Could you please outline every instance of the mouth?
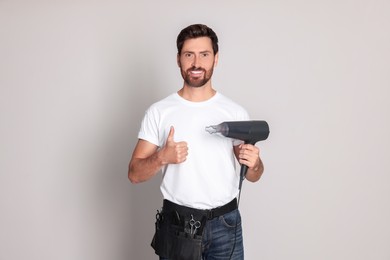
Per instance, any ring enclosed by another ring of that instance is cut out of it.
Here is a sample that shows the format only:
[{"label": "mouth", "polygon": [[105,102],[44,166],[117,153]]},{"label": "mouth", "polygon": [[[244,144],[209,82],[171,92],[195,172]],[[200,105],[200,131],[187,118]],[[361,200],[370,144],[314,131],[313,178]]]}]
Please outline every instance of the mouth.
[{"label": "mouth", "polygon": [[189,74],[194,77],[198,77],[202,75],[203,75],[204,71],[205,70],[199,69],[191,69],[193,70],[189,70]]}]

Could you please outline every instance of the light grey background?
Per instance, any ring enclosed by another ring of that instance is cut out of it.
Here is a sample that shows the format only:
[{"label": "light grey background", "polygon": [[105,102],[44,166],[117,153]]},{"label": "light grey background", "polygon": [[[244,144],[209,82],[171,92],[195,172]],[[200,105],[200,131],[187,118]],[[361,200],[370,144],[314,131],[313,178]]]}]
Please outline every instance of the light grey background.
[{"label": "light grey background", "polygon": [[87,1],[4,1],[0,2],[0,95],[1,122],[0,133],[1,152],[0,177],[0,259],[15,260],[110,260],[157,259],[149,245],[153,234],[154,214],[161,204],[161,196],[158,188],[160,177],[139,185],[132,185],[127,179],[127,167],[144,111],[150,104],[179,89],[182,82],[176,63],[175,39],[180,29],[192,23],[206,23],[216,30],[220,39],[220,61],[213,81],[215,88],[245,106],[253,118],[267,120],[272,128],[268,141],[258,143],[266,169],[261,181],[254,184],[245,181],[240,206],[244,221],[246,259],[279,260],[346,260],[390,260],[390,160],[388,150],[390,143],[390,72],[390,1],[341,0],[321,1],[202,1]]}]

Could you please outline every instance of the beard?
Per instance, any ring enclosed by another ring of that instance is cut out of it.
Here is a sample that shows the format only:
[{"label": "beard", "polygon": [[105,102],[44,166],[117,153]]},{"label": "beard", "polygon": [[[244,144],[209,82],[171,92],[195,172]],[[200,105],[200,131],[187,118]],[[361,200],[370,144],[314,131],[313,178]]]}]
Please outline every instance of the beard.
[{"label": "beard", "polygon": [[[182,77],[183,77],[184,81],[188,86],[196,88],[204,86],[211,78],[213,73],[213,68],[212,68],[209,70],[199,67],[200,68],[192,67],[186,70],[183,70],[181,66],[180,68]],[[201,71],[203,72],[203,76],[201,77],[192,77],[191,75],[191,71]]]}]

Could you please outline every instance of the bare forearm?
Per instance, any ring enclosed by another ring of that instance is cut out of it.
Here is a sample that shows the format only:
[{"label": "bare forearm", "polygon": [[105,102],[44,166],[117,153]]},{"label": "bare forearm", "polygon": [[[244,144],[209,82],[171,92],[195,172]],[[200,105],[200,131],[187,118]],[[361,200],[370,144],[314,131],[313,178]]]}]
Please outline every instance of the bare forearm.
[{"label": "bare forearm", "polygon": [[174,134],[174,129],[175,128],[171,127],[165,146],[160,149],[155,145],[144,140],[139,140],[136,146],[129,164],[128,177],[132,183],[138,183],[146,181],[153,177],[164,165],[171,164],[176,164],[181,163],[185,161],[188,154],[188,150],[187,143],[183,141],[179,142],[175,142],[173,138]]},{"label": "bare forearm", "polygon": [[129,166],[128,177],[132,183],[138,183],[146,181],[155,176],[158,171],[164,166],[163,160],[159,157],[159,152],[157,151],[150,156],[146,158],[133,158],[130,163]]},{"label": "bare forearm", "polygon": [[249,181],[254,182],[258,181],[261,177],[264,171],[264,166],[260,158],[259,159],[258,164],[256,164],[256,166],[252,168],[248,168],[247,174],[246,175],[246,179]]}]

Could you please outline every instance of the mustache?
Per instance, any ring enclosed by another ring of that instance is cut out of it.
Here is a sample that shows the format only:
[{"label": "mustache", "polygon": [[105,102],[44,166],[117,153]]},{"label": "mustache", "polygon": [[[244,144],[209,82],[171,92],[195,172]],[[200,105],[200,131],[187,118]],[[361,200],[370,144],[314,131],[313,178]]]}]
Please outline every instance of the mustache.
[{"label": "mustache", "polygon": [[194,66],[192,67],[188,69],[187,68],[187,72],[192,71],[205,71],[203,72],[207,71],[205,69],[201,67],[196,67]]}]

